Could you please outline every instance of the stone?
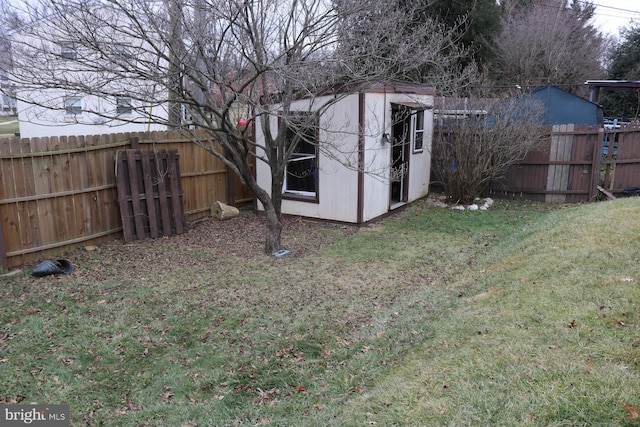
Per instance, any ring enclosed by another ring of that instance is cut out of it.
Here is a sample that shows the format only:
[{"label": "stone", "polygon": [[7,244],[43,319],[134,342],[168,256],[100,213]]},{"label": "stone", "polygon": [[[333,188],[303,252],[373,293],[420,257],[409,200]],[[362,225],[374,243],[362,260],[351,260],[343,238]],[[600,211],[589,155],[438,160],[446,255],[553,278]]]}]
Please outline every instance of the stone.
[{"label": "stone", "polygon": [[239,216],[240,212],[237,208],[223,203],[217,200],[211,207],[211,212],[212,216],[220,220],[225,220]]}]

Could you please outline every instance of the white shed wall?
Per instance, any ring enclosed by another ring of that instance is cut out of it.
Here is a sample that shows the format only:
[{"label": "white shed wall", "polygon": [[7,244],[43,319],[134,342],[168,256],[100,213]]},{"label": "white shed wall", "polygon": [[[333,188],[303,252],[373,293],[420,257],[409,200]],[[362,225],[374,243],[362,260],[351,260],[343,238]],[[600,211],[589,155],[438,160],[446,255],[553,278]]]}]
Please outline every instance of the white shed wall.
[{"label": "white shed wall", "polygon": [[429,107],[424,112],[424,148],[422,152],[413,153],[413,140],[410,152],[408,186],[408,203],[428,194],[430,178],[431,148],[433,129],[433,113],[434,97],[429,95],[418,95],[394,93],[367,93],[365,97],[366,131],[366,139],[365,164],[368,172],[365,176],[363,221],[368,221],[383,215],[390,210],[390,197],[389,166],[391,159],[391,144],[382,142],[382,133],[392,134],[392,104],[414,103]]},{"label": "white shed wall", "polygon": [[[318,197],[319,203],[284,199],[282,205],[282,210],[285,214],[347,222],[357,222],[357,207],[358,181],[357,177],[358,143],[358,94],[353,94],[340,100],[319,117],[319,138],[321,146],[318,158]],[[265,190],[269,191],[271,183],[269,168],[264,162],[258,161],[256,165],[256,174],[258,182]],[[292,106],[292,110],[309,111],[309,100],[296,102]],[[258,141],[263,141],[262,130],[259,122],[256,127],[256,137]],[[314,105],[321,105],[333,97],[320,97],[315,100]],[[271,125],[274,132],[277,131],[277,117],[272,117]],[[258,202],[258,208],[262,210],[262,206]]]},{"label": "white shed wall", "polygon": [[[318,195],[319,203],[283,199],[282,212],[286,214],[354,223],[358,221],[358,174],[359,94],[350,94],[337,102],[320,116],[320,141],[322,145],[318,159],[319,167]],[[424,148],[422,152],[413,153],[413,140],[411,145],[408,182],[409,187],[408,202],[415,200],[427,195],[429,189],[433,114],[433,96],[390,93],[365,93],[364,97],[364,137],[365,149],[364,153],[363,202],[362,222],[366,222],[385,214],[390,211],[390,179],[391,143],[381,141],[383,133],[392,133],[392,103],[416,103],[426,106],[424,121]],[[256,174],[259,184],[269,192],[271,182],[268,166],[258,160],[256,167]],[[292,110],[313,111],[308,100],[294,103]],[[263,140],[261,127],[257,122],[256,135],[259,146]],[[317,106],[325,102],[332,97],[322,97],[314,101]],[[277,131],[277,117],[271,117],[273,132]],[[326,150],[332,151],[330,157]],[[258,209],[263,210],[259,202]]]}]

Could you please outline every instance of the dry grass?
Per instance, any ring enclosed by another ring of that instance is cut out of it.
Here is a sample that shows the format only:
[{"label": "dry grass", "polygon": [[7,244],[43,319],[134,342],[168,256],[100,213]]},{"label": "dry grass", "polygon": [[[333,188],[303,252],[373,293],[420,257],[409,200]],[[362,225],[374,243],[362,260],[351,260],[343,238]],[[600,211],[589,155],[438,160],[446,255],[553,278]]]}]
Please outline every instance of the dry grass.
[{"label": "dry grass", "polygon": [[[182,236],[124,245],[117,242],[67,254],[77,267],[72,275],[37,279],[24,275],[5,279],[0,306],[1,380],[0,402],[69,403],[74,425],[147,426],[264,425],[605,425],[634,425],[630,411],[637,407],[638,361],[633,344],[638,335],[637,276],[631,268],[639,257],[629,246],[640,234],[634,221],[626,231],[612,233],[610,225],[639,207],[633,200],[560,210],[546,206],[500,202],[489,212],[454,212],[419,203],[392,218],[362,229],[289,218],[283,242],[293,255],[282,259],[262,256],[263,220],[248,213],[230,222],[201,221]],[[596,234],[573,226],[579,220],[586,230],[603,227]],[[562,239],[571,231],[571,245]],[[615,266],[603,262],[615,256]]]}]

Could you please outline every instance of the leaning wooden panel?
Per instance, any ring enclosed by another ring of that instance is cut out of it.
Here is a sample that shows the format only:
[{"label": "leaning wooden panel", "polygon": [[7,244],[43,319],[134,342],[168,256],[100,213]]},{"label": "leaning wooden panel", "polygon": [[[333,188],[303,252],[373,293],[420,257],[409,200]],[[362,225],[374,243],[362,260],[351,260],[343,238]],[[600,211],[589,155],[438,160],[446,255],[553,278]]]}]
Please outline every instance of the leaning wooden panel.
[{"label": "leaning wooden panel", "polygon": [[166,158],[163,156],[157,156],[156,159],[159,174],[156,180],[158,190],[157,191],[160,208],[162,231],[164,235],[171,235],[172,231],[172,220],[168,202],[169,190],[168,179],[166,175],[167,166],[166,165]]},{"label": "leaning wooden panel", "polygon": [[158,219],[156,214],[153,184],[154,180],[151,160],[148,155],[143,155],[141,158],[141,169],[143,177],[145,196],[145,200],[147,211],[147,216],[149,223],[149,231],[152,238],[158,238]]},{"label": "leaning wooden panel", "polygon": [[182,199],[182,192],[180,176],[180,170],[176,152],[171,150],[168,154],[169,166],[169,172],[171,184],[171,195],[172,209],[175,226],[175,232],[181,235],[184,231],[184,213]]},{"label": "leaning wooden panel", "polygon": [[119,205],[124,236],[124,240],[128,242],[134,240],[135,232],[135,226],[133,222],[132,208],[130,202],[130,195],[128,187],[128,171],[126,151],[119,151],[116,156],[116,174],[118,194]]},{"label": "leaning wooden panel", "polygon": [[[176,151],[127,150],[118,155],[118,198],[120,202],[121,212],[126,241],[146,238],[150,236],[170,235],[183,232],[184,224],[184,213],[182,203],[182,190],[180,180],[180,169]],[[126,174],[120,172],[120,169],[126,170]]]},{"label": "leaning wooden panel", "polygon": [[136,156],[137,150],[126,150],[127,160],[127,167],[129,174],[129,182],[127,182],[128,190],[131,200],[132,211],[130,213],[133,217],[135,232],[136,239],[144,239],[145,235],[144,229],[143,216],[140,197],[138,175],[137,171]]}]

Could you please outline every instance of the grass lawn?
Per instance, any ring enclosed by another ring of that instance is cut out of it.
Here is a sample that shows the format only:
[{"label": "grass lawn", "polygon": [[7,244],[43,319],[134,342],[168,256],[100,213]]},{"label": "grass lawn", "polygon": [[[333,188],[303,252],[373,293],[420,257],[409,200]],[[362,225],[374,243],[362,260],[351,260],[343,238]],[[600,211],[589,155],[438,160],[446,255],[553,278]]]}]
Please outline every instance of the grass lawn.
[{"label": "grass lawn", "polygon": [[[356,231],[333,225],[298,221],[296,234],[289,234],[284,242],[301,249],[282,260],[260,256],[262,229],[248,228],[242,233],[215,234],[219,223],[210,220],[196,225],[185,235],[125,245],[117,242],[67,254],[78,267],[71,275],[36,279],[24,274],[0,279],[0,402],[70,404],[73,426],[431,426],[640,426],[640,197],[611,202],[567,207],[499,201],[489,211],[457,212],[419,202],[396,215]],[[228,244],[225,239],[248,241],[256,250]]]},{"label": "grass lawn", "polygon": [[15,133],[19,132],[19,125],[17,119],[17,117],[13,116],[0,116],[0,137],[14,137]]}]

